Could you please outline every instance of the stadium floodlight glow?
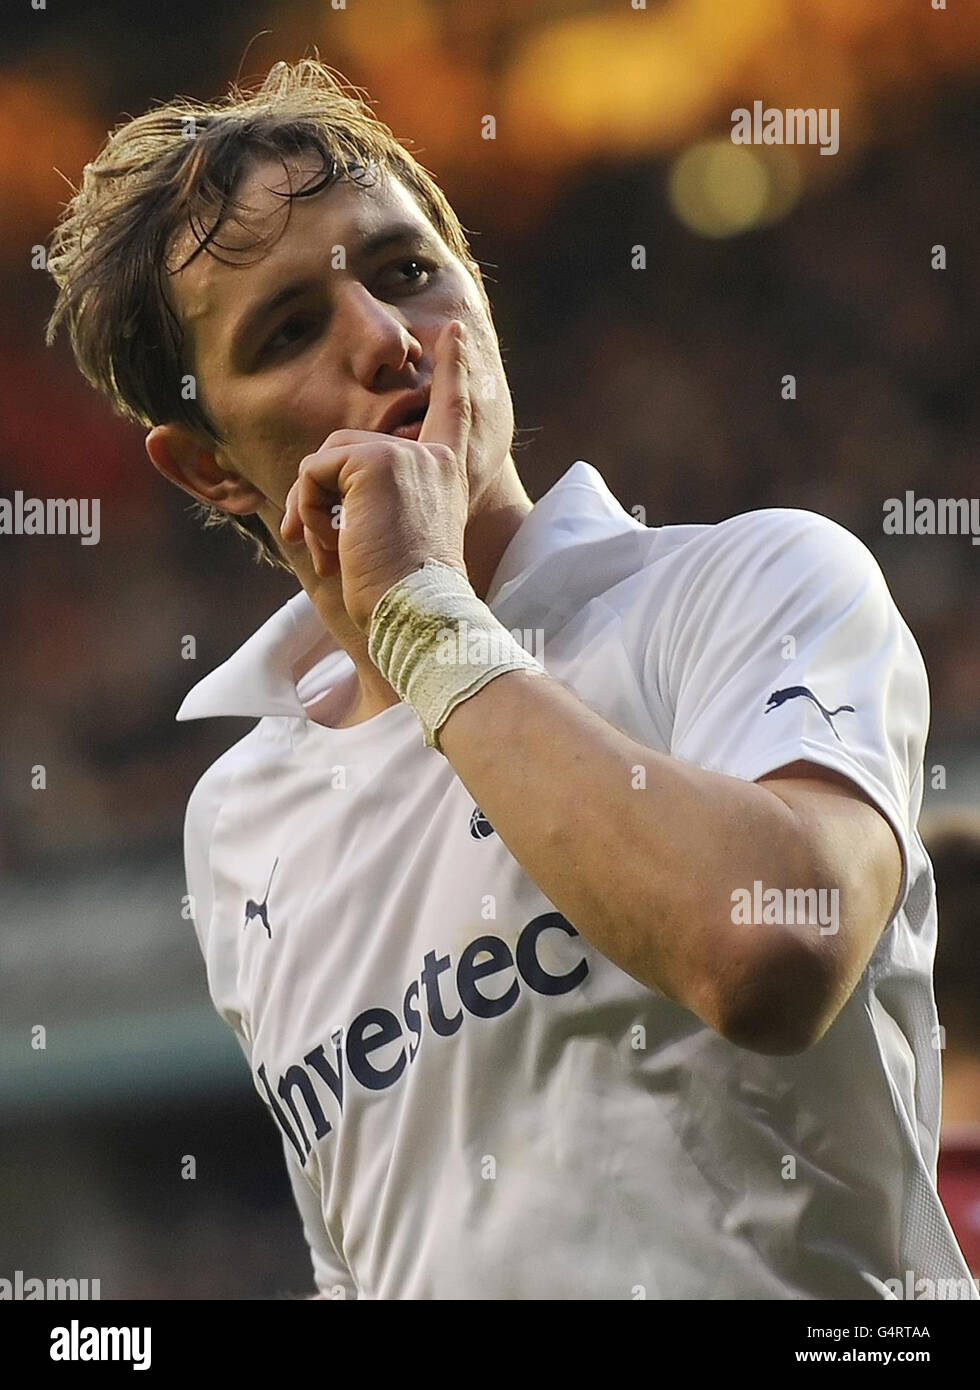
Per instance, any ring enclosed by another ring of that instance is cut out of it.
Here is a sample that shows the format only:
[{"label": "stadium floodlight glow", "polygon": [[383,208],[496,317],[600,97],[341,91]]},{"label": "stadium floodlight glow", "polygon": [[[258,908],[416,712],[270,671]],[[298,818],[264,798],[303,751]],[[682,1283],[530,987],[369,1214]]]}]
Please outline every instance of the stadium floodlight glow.
[{"label": "stadium floodlight glow", "polygon": [[697,234],[718,240],[770,224],[785,215],[798,200],[802,188],[799,167],[793,154],[784,148],[760,150],[733,145],[727,136],[690,145],[674,161],[668,177],[668,200],[674,213],[683,224]]}]

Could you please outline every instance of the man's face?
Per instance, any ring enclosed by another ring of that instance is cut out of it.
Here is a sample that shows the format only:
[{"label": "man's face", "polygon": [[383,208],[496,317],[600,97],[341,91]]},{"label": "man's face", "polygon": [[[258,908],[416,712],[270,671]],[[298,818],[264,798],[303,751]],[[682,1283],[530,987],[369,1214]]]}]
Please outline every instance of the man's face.
[{"label": "man's face", "polygon": [[[313,196],[288,202],[274,193],[302,187],[320,175],[314,160],[290,165],[291,184],[278,162],[255,165],[238,195],[247,206],[244,229],[228,222],[217,232],[224,264],[204,251],[175,277],[174,301],[184,326],[188,360],[197,382],[198,399],[226,442],[214,451],[219,466],[248,480],[272,505],[259,510],[275,521],[302,460],[337,429],[375,430],[396,398],[432,382],[435,342],[447,321],[457,317],[465,323],[473,415],[467,461],[472,499],[476,499],[507,459],[513,435],[513,410],[495,332],[480,289],[464,264],[450,251],[402,183],[387,176],[367,188],[342,181]],[[288,226],[269,249],[254,244],[255,236],[279,234],[288,210]]]}]

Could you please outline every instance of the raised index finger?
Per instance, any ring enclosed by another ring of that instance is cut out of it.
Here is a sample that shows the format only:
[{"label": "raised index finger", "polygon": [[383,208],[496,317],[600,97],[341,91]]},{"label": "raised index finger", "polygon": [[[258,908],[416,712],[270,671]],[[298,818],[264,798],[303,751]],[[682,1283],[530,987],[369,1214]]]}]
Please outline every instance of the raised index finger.
[{"label": "raised index finger", "polygon": [[471,406],[463,324],[458,320],[453,320],[445,326],[436,344],[435,361],[429,406],[419,436],[419,442],[444,444],[449,446],[461,464],[465,464],[471,417]]}]

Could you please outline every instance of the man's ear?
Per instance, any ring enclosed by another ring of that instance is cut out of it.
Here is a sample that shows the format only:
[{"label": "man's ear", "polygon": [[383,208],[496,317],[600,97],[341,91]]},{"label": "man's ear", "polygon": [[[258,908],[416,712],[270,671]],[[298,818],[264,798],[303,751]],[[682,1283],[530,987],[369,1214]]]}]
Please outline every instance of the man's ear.
[{"label": "man's ear", "polygon": [[149,458],[160,473],[199,501],[236,515],[253,514],[267,499],[246,478],[220,467],[214,454],[185,427],[175,422],[153,427],[146,437],[145,446]]}]

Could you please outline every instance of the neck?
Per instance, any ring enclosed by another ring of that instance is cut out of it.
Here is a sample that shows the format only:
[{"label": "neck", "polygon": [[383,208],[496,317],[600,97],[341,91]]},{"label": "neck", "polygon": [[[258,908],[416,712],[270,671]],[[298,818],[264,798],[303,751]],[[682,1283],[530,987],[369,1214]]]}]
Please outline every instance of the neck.
[{"label": "neck", "polygon": [[[297,575],[321,616],[335,646],[345,650],[354,664],[356,680],[347,690],[333,692],[308,714],[315,721],[333,728],[360,722],[399,702],[398,697],[369,658],[367,636],[352,622],[343,604],[340,578],[320,579],[308,562],[294,565]],[[471,498],[470,515],[464,537],[464,559],[471,584],[479,599],[484,600],[508,544],[533,506],[520,480],[512,457],[509,453],[499,474],[480,494]],[[308,669],[324,654],[323,643],[307,655],[297,675]]]}]

